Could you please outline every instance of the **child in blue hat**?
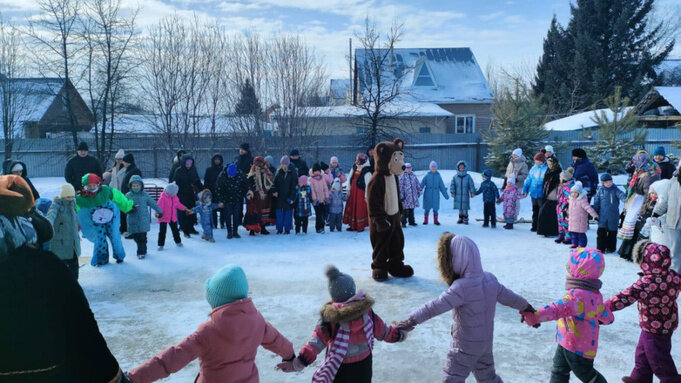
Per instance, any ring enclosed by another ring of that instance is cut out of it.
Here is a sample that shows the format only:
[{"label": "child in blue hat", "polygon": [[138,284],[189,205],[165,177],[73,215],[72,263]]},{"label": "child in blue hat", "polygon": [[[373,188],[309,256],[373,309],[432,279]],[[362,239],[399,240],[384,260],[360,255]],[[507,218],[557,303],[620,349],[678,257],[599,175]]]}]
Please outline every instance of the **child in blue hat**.
[{"label": "child in blue hat", "polygon": [[479,188],[475,193],[475,195],[483,194],[484,214],[484,220],[483,227],[489,227],[490,223],[492,228],[496,228],[496,208],[495,203],[500,197],[498,188],[491,179],[492,177],[492,171],[489,169],[485,169],[482,174],[483,181]]}]

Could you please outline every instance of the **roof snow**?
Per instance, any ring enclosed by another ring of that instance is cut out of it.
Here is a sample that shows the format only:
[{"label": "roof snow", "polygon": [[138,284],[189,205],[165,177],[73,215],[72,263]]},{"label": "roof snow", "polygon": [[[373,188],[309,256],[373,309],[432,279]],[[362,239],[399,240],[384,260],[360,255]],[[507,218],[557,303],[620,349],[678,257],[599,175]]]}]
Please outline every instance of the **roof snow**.
[{"label": "roof snow", "polygon": [[654,89],[675,109],[681,113],[681,87],[655,87]]},{"label": "roof snow", "polygon": [[[572,131],[593,128],[599,126],[594,120],[603,113],[608,120],[614,120],[615,113],[610,109],[604,108],[606,109],[599,109],[580,113],[570,116],[548,122],[543,126],[550,131]],[[618,118],[621,118],[629,112],[633,107],[627,107],[618,113]]]},{"label": "roof snow", "polygon": [[[449,117],[454,115],[452,113],[433,103],[414,102],[402,101],[398,101],[389,104],[383,109],[385,114],[393,116],[397,118],[404,117]],[[339,106],[309,107],[306,111],[308,117],[315,118],[336,118],[359,117],[366,115],[366,110],[352,105],[341,105]]]},{"label": "roof snow", "polygon": [[[392,51],[392,68],[383,76],[401,79],[400,83],[401,91],[410,95],[419,101],[442,104],[451,103],[463,103],[492,102],[493,95],[485,78],[470,48],[397,48]],[[365,72],[363,68],[368,65],[367,50],[358,48],[355,52],[359,82],[362,89],[369,79],[365,80]],[[380,49],[378,55],[386,54],[386,50]]]},{"label": "roof snow", "polygon": [[[10,80],[9,88],[16,96],[16,110],[17,116],[16,120],[20,122],[37,122],[41,120],[46,113],[65,84],[65,80],[57,78],[17,78]],[[0,95],[3,90],[0,86]]]}]

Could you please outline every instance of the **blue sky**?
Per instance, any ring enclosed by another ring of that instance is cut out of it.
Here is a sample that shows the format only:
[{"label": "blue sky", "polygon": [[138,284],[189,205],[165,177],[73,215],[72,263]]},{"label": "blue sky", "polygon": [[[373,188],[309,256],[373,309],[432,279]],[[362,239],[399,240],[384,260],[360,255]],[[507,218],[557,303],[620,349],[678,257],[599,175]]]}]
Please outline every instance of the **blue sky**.
[{"label": "blue sky", "polygon": [[[195,13],[202,17],[215,20],[230,31],[254,31],[266,35],[281,32],[298,32],[321,54],[327,66],[327,73],[332,77],[347,76],[348,66],[346,59],[348,40],[362,26],[365,16],[374,19],[379,27],[385,30],[395,18],[404,24],[404,37],[399,47],[471,47],[483,70],[488,63],[512,68],[534,67],[541,53],[542,41],[554,13],[562,24],[569,19],[569,0],[439,0],[412,1],[408,0],[142,0],[122,0],[124,7],[143,6],[138,23],[143,31],[164,16],[176,13],[189,16]],[[21,24],[27,15],[35,14],[37,7],[36,0],[0,0],[0,9],[16,23]],[[678,0],[657,0],[662,14],[680,8]],[[681,57],[681,51],[678,47],[673,55]]]}]

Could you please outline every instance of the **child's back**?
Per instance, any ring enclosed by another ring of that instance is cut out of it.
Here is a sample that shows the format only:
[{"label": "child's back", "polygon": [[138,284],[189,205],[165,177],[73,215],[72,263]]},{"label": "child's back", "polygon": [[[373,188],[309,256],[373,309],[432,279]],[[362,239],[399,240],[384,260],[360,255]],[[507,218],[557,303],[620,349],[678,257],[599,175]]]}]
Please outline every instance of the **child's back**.
[{"label": "child's back", "polygon": [[332,190],[330,193],[330,203],[329,210],[330,214],[343,214],[343,203],[345,200],[344,194],[339,190]]},{"label": "child's back", "polygon": [[500,196],[499,193],[498,188],[494,182],[489,179],[482,181],[479,190],[475,193],[476,195],[483,194],[483,202],[488,203],[495,203]]}]

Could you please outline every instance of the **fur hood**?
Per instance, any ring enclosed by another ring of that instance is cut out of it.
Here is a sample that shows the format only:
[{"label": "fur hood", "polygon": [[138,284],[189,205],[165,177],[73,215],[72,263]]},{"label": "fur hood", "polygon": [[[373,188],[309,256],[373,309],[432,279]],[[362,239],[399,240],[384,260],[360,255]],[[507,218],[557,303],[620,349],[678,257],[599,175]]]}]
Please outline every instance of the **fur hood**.
[{"label": "fur hood", "polygon": [[374,301],[369,295],[365,295],[365,299],[359,301],[355,301],[344,305],[340,305],[331,301],[324,304],[320,311],[321,323],[347,323],[359,319],[373,307]]},{"label": "fur hood", "polygon": [[450,251],[451,241],[454,237],[453,233],[446,232],[440,238],[437,250],[437,260],[438,268],[442,281],[449,285],[451,285],[459,276],[453,271],[452,258]]}]

